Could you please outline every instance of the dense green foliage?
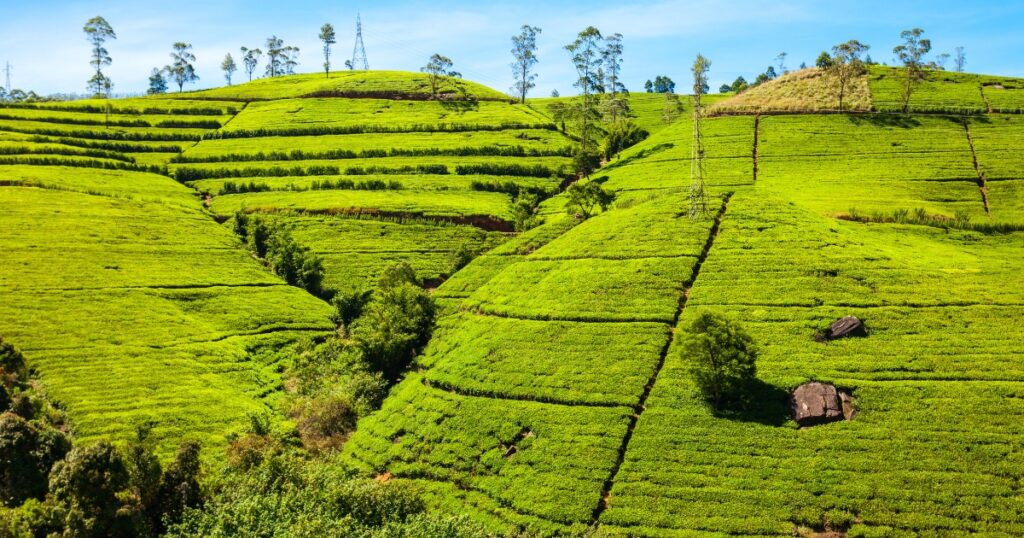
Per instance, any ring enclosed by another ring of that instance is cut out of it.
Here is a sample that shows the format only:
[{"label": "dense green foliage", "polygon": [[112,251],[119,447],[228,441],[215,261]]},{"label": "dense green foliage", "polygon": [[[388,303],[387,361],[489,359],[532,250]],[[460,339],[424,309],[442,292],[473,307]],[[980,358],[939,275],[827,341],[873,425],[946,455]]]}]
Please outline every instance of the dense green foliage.
[{"label": "dense green foliage", "polygon": [[734,323],[723,317],[704,312],[680,335],[677,349],[681,359],[688,362],[690,372],[703,397],[718,409],[743,401],[751,383],[756,378],[756,348],[750,336]]}]

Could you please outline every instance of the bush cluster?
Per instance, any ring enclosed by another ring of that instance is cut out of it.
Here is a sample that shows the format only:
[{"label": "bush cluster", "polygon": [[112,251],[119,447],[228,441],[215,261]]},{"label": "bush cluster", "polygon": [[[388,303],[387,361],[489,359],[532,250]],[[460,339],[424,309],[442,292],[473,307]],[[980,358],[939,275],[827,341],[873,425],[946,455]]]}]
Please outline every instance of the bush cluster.
[{"label": "bush cluster", "polygon": [[29,142],[40,143],[56,143],[83,148],[100,149],[114,152],[147,153],[176,153],[180,151],[180,147],[176,145],[157,145],[135,144],[124,142],[118,142],[82,139],[61,136],[57,137],[38,136],[29,137]]},{"label": "bush cluster", "polygon": [[560,176],[560,171],[540,164],[530,165],[526,165],[506,163],[484,163],[482,164],[475,164],[457,165],[455,170],[457,175],[493,175],[523,177],[539,177],[544,178]]},{"label": "bush cluster", "polygon": [[477,156],[522,157],[571,156],[571,148],[563,148],[552,150],[525,149],[521,146],[478,146],[476,147],[432,148],[406,149],[401,148],[379,149],[366,149],[358,151],[339,149],[320,151],[306,151],[300,150],[245,153],[233,153],[193,156],[186,154],[176,155],[169,161],[175,163],[199,163],[306,160],[332,160],[366,158],[437,156]]},{"label": "bush cluster", "polygon": [[234,178],[245,177],[265,177],[359,175],[384,175],[425,174],[444,175],[449,173],[448,167],[444,165],[421,164],[396,167],[377,166],[361,167],[352,166],[344,169],[334,165],[293,166],[289,167],[279,166],[263,167],[221,168],[205,168],[179,167],[174,170],[174,178],[180,182],[187,182],[205,179]]},{"label": "bush cluster", "polygon": [[118,108],[114,107],[108,108],[97,105],[72,105],[50,104],[43,106],[27,103],[4,103],[1,108],[49,110],[67,112],[102,113],[107,113],[123,115],[196,115],[209,116],[232,115],[239,113],[239,109],[229,108],[196,107],[192,108],[163,108],[147,107],[139,109],[133,108]]},{"label": "bush cluster", "polygon": [[132,162],[119,161],[115,162],[86,159],[71,159],[59,157],[33,156],[0,156],[0,165],[60,166],[95,168],[113,170],[161,173],[164,169],[157,165],[139,165]]},{"label": "bush cluster", "polygon": [[270,269],[283,278],[288,284],[306,289],[313,295],[320,296],[324,294],[322,287],[323,271],[322,259],[306,247],[299,245],[291,236],[287,229],[278,223],[257,215],[249,215],[243,212],[237,212],[234,221],[235,231],[254,253],[258,257],[264,261]]},{"label": "bush cluster", "polygon": [[100,149],[84,148],[67,148],[48,146],[50,147],[17,146],[4,146],[0,148],[0,155],[55,155],[89,157],[116,160],[134,164],[136,159],[118,152]]}]

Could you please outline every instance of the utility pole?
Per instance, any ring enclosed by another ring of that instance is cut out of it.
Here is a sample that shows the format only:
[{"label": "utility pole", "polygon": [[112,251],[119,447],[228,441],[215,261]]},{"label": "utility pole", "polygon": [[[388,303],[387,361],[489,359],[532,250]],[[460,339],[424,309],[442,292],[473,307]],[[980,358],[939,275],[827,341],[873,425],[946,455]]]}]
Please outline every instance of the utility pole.
[{"label": "utility pole", "polygon": [[4,87],[9,94],[11,90],[11,66],[9,62],[6,62],[4,72],[5,70],[5,85]]},{"label": "utility pole", "polygon": [[693,134],[691,164],[691,182],[689,194],[689,217],[695,220],[707,215],[709,211],[705,180],[707,174],[703,138],[702,124],[703,114],[701,102],[707,80],[707,72],[710,62],[699,54],[693,66],[694,81]]},{"label": "utility pole", "polygon": [[368,70],[369,68],[364,44],[362,34],[361,16],[357,13],[356,30],[356,35],[352,58],[349,65],[350,69],[357,69],[357,66],[361,66],[361,70]]}]

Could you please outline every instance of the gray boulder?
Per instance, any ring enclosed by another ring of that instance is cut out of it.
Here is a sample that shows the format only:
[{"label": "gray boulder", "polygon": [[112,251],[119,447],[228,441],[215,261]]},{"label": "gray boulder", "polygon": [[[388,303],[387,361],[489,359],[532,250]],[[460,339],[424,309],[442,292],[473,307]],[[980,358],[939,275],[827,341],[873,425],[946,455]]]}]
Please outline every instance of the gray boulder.
[{"label": "gray boulder", "polygon": [[853,404],[852,395],[830,384],[818,382],[808,382],[797,387],[791,395],[791,407],[793,419],[802,427],[842,420],[852,420],[856,412]]},{"label": "gray boulder", "polygon": [[867,336],[867,331],[862,321],[858,317],[852,316],[846,316],[836,321],[832,324],[827,332],[826,337],[829,340],[833,340],[846,337],[857,336]]}]

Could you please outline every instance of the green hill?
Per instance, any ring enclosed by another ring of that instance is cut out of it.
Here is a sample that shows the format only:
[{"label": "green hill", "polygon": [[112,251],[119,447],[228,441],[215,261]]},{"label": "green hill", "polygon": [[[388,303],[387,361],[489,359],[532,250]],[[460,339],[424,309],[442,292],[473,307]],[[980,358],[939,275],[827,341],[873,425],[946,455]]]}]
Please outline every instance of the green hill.
[{"label": "green hill", "polygon": [[[1024,316],[1024,130],[1019,79],[934,72],[902,115],[891,68],[873,67],[864,81],[872,112],[799,115],[775,106],[785,84],[820,84],[820,77],[794,77],[749,93],[756,110],[710,118],[703,126],[712,214],[694,221],[687,217],[693,134],[690,99],[676,121],[662,122],[663,95],[635,95],[634,116],[652,135],[607,163],[590,178],[618,196],[612,208],[584,221],[567,215],[562,187],[570,174],[574,140],[548,117],[547,99],[518,105],[470,82],[461,83],[475,99],[425,100],[421,75],[385,72],[302,75],[174,96],[0,107],[0,226],[5,238],[0,265],[0,335],[20,346],[81,439],[126,439],[136,424],[154,420],[165,448],[190,435],[217,448],[255,412],[276,411],[285,391],[280,375],[297,341],[333,331],[330,305],[280,279],[251,257],[231,230],[236,212],[258,214],[280,224],[324,261],[325,287],[345,294],[368,290],[384,268],[405,260],[424,278],[441,310],[431,342],[376,412],[364,418],[331,463],[386,482],[417,485],[431,510],[468,515],[499,535],[523,531],[547,536],[598,529],[613,536],[1016,535],[1024,533],[1022,437],[1024,336],[1014,321]],[[753,410],[717,416],[703,402],[676,343],[697,316],[711,310],[741,323],[761,350]],[[785,394],[810,379],[851,389],[859,410],[855,419],[802,429],[789,419]],[[514,193],[540,193],[542,225],[513,233]],[[869,336],[822,343],[815,336],[846,314],[864,319]],[[452,260],[462,250],[481,253],[461,270]],[[809,93],[795,90],[785,98],[803,101]]]}]

